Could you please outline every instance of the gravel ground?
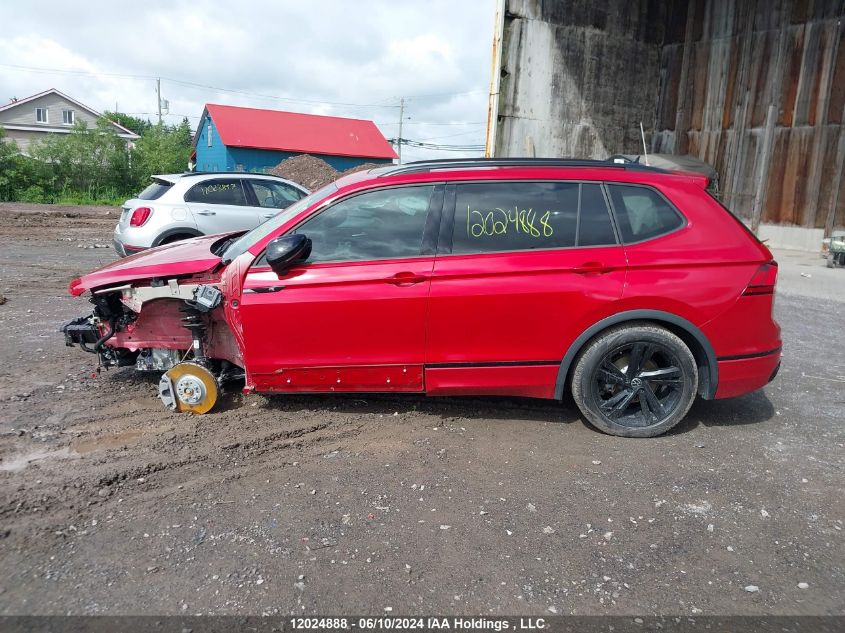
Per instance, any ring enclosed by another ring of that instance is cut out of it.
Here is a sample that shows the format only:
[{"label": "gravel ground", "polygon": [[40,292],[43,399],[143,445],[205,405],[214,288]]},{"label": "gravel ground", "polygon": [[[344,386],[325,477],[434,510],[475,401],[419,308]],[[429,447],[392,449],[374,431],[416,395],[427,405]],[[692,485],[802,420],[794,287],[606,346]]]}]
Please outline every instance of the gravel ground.
[{"label": "gravel ground", "polygon": [[584,424],[574,405],[531,400],[378,396],[231,396],[218,411],[199,418],[164,412],[155,395],[157,378],[114,369],[95,378],[91,356],[65,346],[57,330],[62,321],[84,314],[88,303],[65,293],[69,279],[115,257],[107,247],[116,210],[0,205],[0,292],[8,301],[0,307],[0,569],[0,614],[283,614],[287,613],[450,614],[713,614],[842,614],[845,603],[843,469],[845,270],[828,270],[816,255],[781,253],[783,284],[775,307],[784,335],[784,367],[775,382],[758,393],[727,401],[697,402],[680,428],[656,440],[629,440],[602,435]]}]

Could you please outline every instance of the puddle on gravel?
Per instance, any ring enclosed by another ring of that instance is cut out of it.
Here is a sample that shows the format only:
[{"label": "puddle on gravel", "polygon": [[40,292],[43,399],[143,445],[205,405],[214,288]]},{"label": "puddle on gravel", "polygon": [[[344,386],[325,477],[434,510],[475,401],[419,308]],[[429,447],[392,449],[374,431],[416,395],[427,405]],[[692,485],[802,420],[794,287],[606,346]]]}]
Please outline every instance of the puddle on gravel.
[{"label": "puddle on gravel", "polygon": [[0,460],[0,472],[17,472],[23,470],[33,463],[53,459],[71,459],[100,450],[105,450],[122,447],[132,443],[144,434],[139,431],[130,431],[107,436],[76,441],[72,442],[70,446],[55,450],[38,450],[14,455],[8,459]]},{"label": "puddle on gravel", "polygon": [[78,454],[85,454],[99,450],[103,450],[121,447],[131,443],[141,437],[143,433],[139,431],[129,431],[121,433],[107,436],[75,441],[71,443],[71,449]]},{"label": "puddle on gravel", "polygon": [[58,450],[41,450],[15,456],[9,459],[3,459],[0,463],[0,471],[7,472],[14,472],[21,471],[34,462],[42,461],[48,459],[62,459],[71,458],[76,456],[68,446]]}]

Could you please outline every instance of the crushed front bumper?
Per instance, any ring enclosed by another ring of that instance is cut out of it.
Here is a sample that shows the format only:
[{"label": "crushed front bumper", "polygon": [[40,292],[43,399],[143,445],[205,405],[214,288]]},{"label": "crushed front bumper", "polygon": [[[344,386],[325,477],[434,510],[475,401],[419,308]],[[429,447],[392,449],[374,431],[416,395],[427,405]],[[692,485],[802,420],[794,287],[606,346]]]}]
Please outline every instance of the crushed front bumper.
[{"label": "crushed front bumper", "polygon": [[60,330],[65,335],[65,344],[70,347],[77,345],[86,351],[94,353],[95,351],[94,346],[101,337],[99,330],[93,320],[93,316],[89,316],[85,317],[81,317],[64,323]]}]

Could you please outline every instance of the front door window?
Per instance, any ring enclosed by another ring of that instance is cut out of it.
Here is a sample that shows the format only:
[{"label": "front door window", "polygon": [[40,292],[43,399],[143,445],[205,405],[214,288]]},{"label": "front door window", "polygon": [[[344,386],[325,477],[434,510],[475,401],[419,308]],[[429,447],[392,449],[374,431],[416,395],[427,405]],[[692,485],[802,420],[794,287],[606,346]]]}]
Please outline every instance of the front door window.
[{"label": "front door window", "polygon": [[359,261],[392,259],[419,256],[429,203],[434,185],[394,188],[365,193],[343,200],[297,227],[296,233],[303,233],[312,240],[312,252],[308,261],[313,263],[324,262]]}]

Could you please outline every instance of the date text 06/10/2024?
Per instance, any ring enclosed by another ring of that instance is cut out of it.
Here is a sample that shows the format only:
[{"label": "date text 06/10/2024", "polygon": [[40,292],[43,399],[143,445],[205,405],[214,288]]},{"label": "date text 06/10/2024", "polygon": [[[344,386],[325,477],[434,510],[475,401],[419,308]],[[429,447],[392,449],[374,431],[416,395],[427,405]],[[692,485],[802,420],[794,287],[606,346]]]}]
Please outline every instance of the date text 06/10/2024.
[{"label": "date text 06/10/2024", "polygon": [[543,618],[522,617],[518,618],[485,618],[481,617],[471,618],[457,616],[443,617],[432,616],[422,617],[294,617],[289,621],[293,630],[349,630],[353,629],[361,631],[414,631],[447,630],[469,631],[542,630],[547,628],[547,621]]}]

